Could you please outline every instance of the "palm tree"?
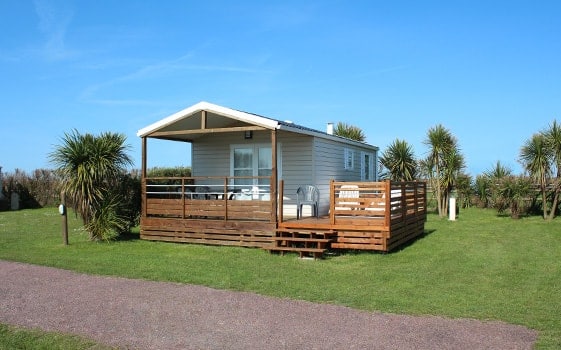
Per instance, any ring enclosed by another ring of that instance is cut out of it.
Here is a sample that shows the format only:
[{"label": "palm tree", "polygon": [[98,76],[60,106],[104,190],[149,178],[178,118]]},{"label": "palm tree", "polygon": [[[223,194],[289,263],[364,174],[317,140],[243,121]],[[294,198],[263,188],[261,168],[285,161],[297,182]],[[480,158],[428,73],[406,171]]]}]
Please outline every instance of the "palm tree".
[{"label": "palm tree", "polygon": [[66,133],[62,139],[62,145],[58,146],[49,156],[51,161],[56,167],[62,179],[62,189],[82,219],[86,228],[90,234],[90,240],[105,238],[115,231],[119,231],[125,224],[114,213],[115,206],[119,203],[115,189],[119,187],[118,182],[126,166],[131,165],[132,161],[126,153],[129,147],[125,145],[126,137],[122,134],[118,134],[107,132],[97,136],[90,134],[81,134],[74,129],[71,133]]},{"label": "palm tree", "polygon": [[488,203],[490,202],[491,205],[496,207],[498,205],[497,203],[502,201],[502,196],[501,191],[502,181],[504,178],[512,176],[512,170],[508,167],[504,165],[499,161],[497,161],[494,166],[490,169],[484,172],[483,175],[487,180],[487,187],[489,198]]},{"label": "palm tree", "polygon": [[560,126],[555,119],[552,124],[550,124],[549,128],[543,132],[543,134],[546,140],[547,148],[550,150],[554,166],[556,170],[556,174],[553,187],[554,193],[551,210],[548,217],[550,220],[554,218],[558,204],[559,199],[559,195],[561,191],[561,124]]},{"label": "palm tree", "polygon": [[494,205],[500,213],[505,211],[506,209],[510,209],[511,217],[514,219],[518,219],[523,211],[524,211],[525,205],[531,192],[531,181],[525,177],[519,176],[517,177],[510,175],[502,177],[498,185],[497,198]]},{"label": "palm tree", "polygon": [[478,206],[485,208],[489,207],[490,203],[490,197],[491,185],[489,177],[482,174],[477,175],[475,180],[474,187],[475,194],[478,199]]},{"label": "palm tree", "polygon": [[427,139],[423,142],[430,147],[429,154],[424,162],[424,166],[428,171],[428,177],[436,197],[439,216],[446,216],[446,212],[447,206],[445,202],[448,196],[448,189],[454,184],[456,171],[457,166],[463,167],[463,158],[459,153],[456,138],[445,128],[441,124],[429,129],[427,135]]},{"label": "palm tree", "polygon": [[484,172],[484,175],[492,179],[500,179],[506,176],[508,176],[512,175],[512,170],[508,167],[504,165],[499,161],[497,161],[494,166],[493,168]]},{"label": "palm tree", "polygon": [[363,130],[358,127],[342,122],[338,122],[335,127],[333,131],[334,135],[344,137],[356,141],[363,142],[366,140],[366,136],[363,131]]},{"label": "palm tree", "polygon": [[380,161],[385,168],[389,171],[391,180],[398,181],[411,181],[415,179],[417,175],[417,163],[415,159],[412,147],[405,141],[397,139],[390,144],[385,152],[381,156]]},{"label": "palm tree", "polygon": [[462,208],[467,208],[471,206],[472,202],[473,191],[473,187],[472,183],[473,181],[471,176],[467,174],[460,174],[456,181],[456,187],[458,194],[458,205]]},{"label": "palm tree", "polygon": [[551,170],[550,161],[552,157],[551,151],[547,146],[547,142],[545,136],[541,133],[532,135],[534,136],[525,142],[520,152],[520,160],[524,168],[537,183],[542,195],[542,202],[543,218],[546,219],[548,217],[547,212],[547,185],[551,175]]},{"label": "palm tree", "polygon": [[443,163],[441,181],[440,181],[443,191],[442,190],[443,202],[443,209],[444,213],[448,212],[448,205],[450,196],[454,188],[455,188],[458,177],[461,173],[465,166],[464,157],[459,153],[459,149],[457,147],[453,147],[446,153],[442,156]]}]

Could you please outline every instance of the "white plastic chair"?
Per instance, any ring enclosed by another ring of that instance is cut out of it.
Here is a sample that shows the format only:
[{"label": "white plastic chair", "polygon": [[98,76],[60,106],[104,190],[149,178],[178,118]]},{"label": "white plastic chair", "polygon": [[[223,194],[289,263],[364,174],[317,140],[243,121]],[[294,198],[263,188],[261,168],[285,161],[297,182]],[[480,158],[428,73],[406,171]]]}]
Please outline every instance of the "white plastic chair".
[{"label": "white plastic chair", "polygon": [[305,185],[307,186],[302,186],[298,188],[297,193],[297,220],[302,216],[302,207],[305,205],[310,205],[312,209],[312,215],[319,218],[319,191],[316,186],[310,185]]}]

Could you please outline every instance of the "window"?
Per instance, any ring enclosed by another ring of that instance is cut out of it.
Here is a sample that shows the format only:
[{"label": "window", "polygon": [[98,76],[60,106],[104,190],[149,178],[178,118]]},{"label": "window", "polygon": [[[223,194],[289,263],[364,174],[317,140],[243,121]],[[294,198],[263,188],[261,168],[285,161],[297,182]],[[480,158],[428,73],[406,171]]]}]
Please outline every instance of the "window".
[{"label": "window", "polygon": [[[270,145],[262,144],[258,144],[254,145],[231,145],[231,176],[246,176],[250,177],[255,176],[272,176],[272,150]],[[260,185],[269,186],[269,179],[253,179],[249,178],[247,179],[234,179],[234,185],[245,185],[249,186]],[[281,160],[279,155],[277,158],[279,178],[281,173],[280,168]],[[280,143],[277,147],[280,156]]]},{"label": "window", "polygon": [[[257,161],[258,165],[257,172],[257,176],[272,176],[272,149],[269,147],[258,147],[258,159]],[[267,184],[270,182],[266,179],[258,179],[258,184],[261,185]]]},{"label": "window", "polygon": [[375,162],[374,155],[373,153],[361,152],[361,181],[374,181],[374,170]]},{"label": "window", "polygon": [[[253,148],[234,148],[232,151],[233,158],[232,165],[232,175],[237,177],[248,176],[253,176]],[[252,179],[234,179],[234,185],[252,185]]]},{"label": "window", "polygon": [[347,170],[353,170],[354,168],[354,154],[353,150],[345,148],[344,151],[344,169]]}]

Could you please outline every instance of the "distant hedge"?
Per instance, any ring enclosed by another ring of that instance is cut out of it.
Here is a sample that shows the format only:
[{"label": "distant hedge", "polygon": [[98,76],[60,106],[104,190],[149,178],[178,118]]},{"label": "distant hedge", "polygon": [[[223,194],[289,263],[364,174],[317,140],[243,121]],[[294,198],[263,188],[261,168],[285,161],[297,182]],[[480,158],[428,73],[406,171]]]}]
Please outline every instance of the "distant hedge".
[{"label": "distant hedge", "polygon": [[[20,201],[20,208],[25,209],[52,206],[59,202],[60,195],[57,190],[59,186],[60,179],[53,170],[45,169],[38,169],[29,174],[19,168],[12,172],[7,172],[2,175],[2,192],[8,204],[12,193],[18,193]],[[7,207],[4,202],[1,209],[8,209],[9,205]]]},{"label": "distant hedge", "polygon": [[[58,206],[60,203],[60,178],[54,170],[46,169],[37,169],[30,173],[17,169],[13,172],[6,172],[2,174],[2,192],[5,198],[0,201],[0,210],[10,210],[10,197],[13,192],[18,193],[20,200],[20,209],[29,209],[52,206]],[[123,186],[122,190],[126,192],[126,199],[131,202],[127,207],[131,210],[124,215],[135,217],[140,211],[140,170],[136,169],[132,169],[128,174],[123,174]],[[147,170],[148,177],[191,177],[191,167],[155,167]]]},{"label": "distant hedge", "polygon": [[191,171],[191,167],[155,167],[147,170],[147,176],[150,177],[190,177],[192,173]]}]

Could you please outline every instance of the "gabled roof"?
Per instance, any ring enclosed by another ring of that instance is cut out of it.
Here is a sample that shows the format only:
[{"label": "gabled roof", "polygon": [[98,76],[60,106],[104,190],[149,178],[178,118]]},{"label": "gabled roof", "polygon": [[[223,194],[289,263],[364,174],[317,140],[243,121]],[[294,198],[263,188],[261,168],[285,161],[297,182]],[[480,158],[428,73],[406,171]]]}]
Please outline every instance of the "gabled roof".
[{"label": "gabled roof", "polygon": [[165,130],[169,130],[175,127],[180,128],[180,123],[184,123],[187,119],[203,111],[219,116],[231,119],[241,123],[253,125],[271,130],[276,129],[301,134],[308,135],[335,140],[339,142],[347,143],[378,150],[378,147],[361,142],[359,142],[323,132],[290,122],[279,120],[225,107],[202,101],[198,103],[173,114],[165,118],[139,130],[136,136],[143,137],[151,137],[152,134]]}]

